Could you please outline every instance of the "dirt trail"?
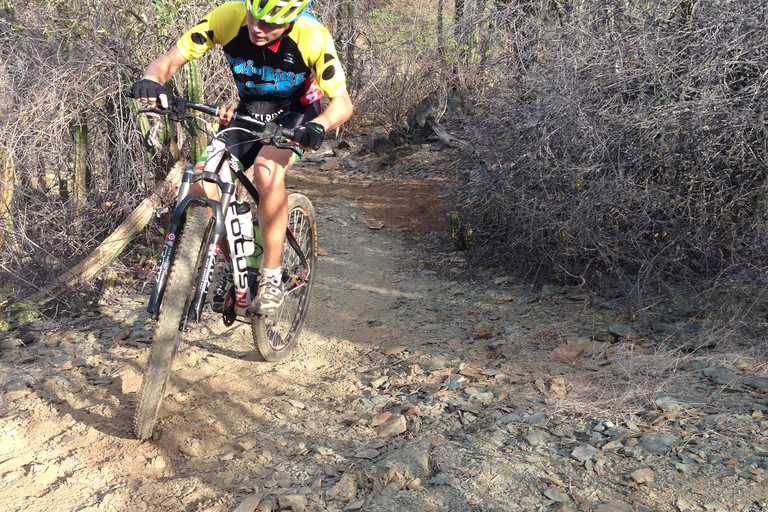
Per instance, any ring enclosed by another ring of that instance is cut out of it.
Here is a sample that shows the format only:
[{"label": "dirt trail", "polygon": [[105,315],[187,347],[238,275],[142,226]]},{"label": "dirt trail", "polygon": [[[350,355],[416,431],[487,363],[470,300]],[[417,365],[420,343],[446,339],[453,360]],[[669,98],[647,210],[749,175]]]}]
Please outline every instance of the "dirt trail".
[{"label": "dirt trail", "polygon": [[[467,275],[443,233],[446,182],[424,179],[431,169],[418,163],[436,158],[426,147],[401,165],[418,172],[395,179],[377,175],[376,160],[341,159],[325,159],[296,170],[290,183],[316,203],[320,241],[318,277],[309,318],[300,344],[289,360],[278,365],[258,361],[247,325],[228,329],[209,311],[204,323],[185,334],[153,442],[140,443],[131,436],[131,419],[153,329],[145,311],[146,295],[113,294],[76,317],[56,319],[4,340],[0,370],[4,401],[0,410],[0,511],[147,511],[360,510],[383,511],[600,510],[765,510],[768,452],[765,395],[748,383],[760,378],[756,364],[730,357],[724,366],[677,358],[660,370],[672,403],[666,418],[603,416],[601,406],[659,391],[651,377],[650,349],[608,311],[577,292],[532,293],[502,274]],[[731,371],[740,383],[716,384],[725,371]],[[551,357],[557,346],[570,358],[570,365]],[[436,165],[454,158],[446,149],[438,153]],[[628,361],[644,370],[627,371]]]}]

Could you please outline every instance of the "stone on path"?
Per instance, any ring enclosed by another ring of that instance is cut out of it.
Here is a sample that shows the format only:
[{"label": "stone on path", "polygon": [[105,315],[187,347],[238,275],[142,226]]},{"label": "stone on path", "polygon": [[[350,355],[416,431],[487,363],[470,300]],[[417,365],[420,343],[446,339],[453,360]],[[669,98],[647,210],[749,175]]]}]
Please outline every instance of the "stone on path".
[{"label": "stone on path", "polygon": [[654,404],[662,411],[666,413],[673,413],[679,411],[681,407],[680,403],[672,397],[664,395],[661,395],[654,398]]},{"label": "stone on path", "polygon": [[679,442],[680,438],[677,436],[666,434],[648,434],[641,437],[639,443],[640,446],[652,454],[661,455],[668,453]]},{"label": "stone on path", "polygon": [[0,462],[0,476],[11,471],[29,464],[34,460],[34,455],[25,455],[17,457],[12,457]]},{"label": "stone on path", "polygon": [[369,459],[373,459],[379,455],[381,455],[379,451],[375,449],[366,449],[356,452],[355,457],[358,458]]},{"label": "stone on path", "polygon": [[459,484],[460,480],[456,477],[452,475],[448,474],[441,473],[425,482],[430,485],[451,486],[455,486]]},{"label": "stone on path", "polygon": [[187,456],[192,458],[196,458],[200,457],[200,454],[198,450],[192,446],[186,445],[184,445],[179,448],[180,452]]},{"label": "stone on path", "polygon": [[345,511],[350,510],[360,510],[365,504],[365,500],[363,499],[359,499],[361,500],[354,500],[349,502],[344,509]]},{"label": "stone on path", "polygon": [[631,477],[636,483],[640,484],[654,480],[654,474],[652,470],[648,468],[643,468],[635,471],[631,473]]},{"label": "stone on path", "polygon": [[525,438],[529,445],[536,447],[541,446],[547,443],[550,437],[545,433],[539,430],[535,430],[527,434]]},{"label": "stone on path", "polygon": [[754,378],[751,378],[745,381],[745,384],[755,389],[762,389],[768,392],[768,377],[758,377]]},{"label": "stone on path", "polygon": [[246,452],[250,450],[256,446],[256,443],[252,440],[248,440],[240,442],[239,442],[234,445],[235,450],[239,452]]},{"label": "stone on path", "polygon": [[584,352],[584,348],[582,346],[575,344],[570,345],[561,345],[556,348],[549,354],[549,358],[555,361],[565,364],[570,365],[577,361]]},{"label": "stone on path", "polygon": [[551,500],[561,503],[565,503],[571,501],[569,496],[567,492],[563,489],[556,487],[550,487],[544,491],[544,495]]},{"label": "stone on path", "polygon": [[345,472],[342,476],[339,482],[332,487],[326,494],[327,499],[346,503],[354,500],[357,496],[357,476],[352,472]]},{"label": "stone on path", "polygon": [[385,412],[375,417],[371,420],[370,425],[371,427],[375,428],[381,425],[390,419],[392,416],[391,412]]},{"label": "stone on path", "polygon": [[255,494],[245,499],[238,507],[233,510],[233,512],[254,512],[257,508],[262,499],[262,494]]},{"label": "stone on path", "polygon": [[302,510],[306,507],[308,502],[306,496],[296,495],[282,495],[278,497],[278,502],[281,509],[285,509]]},{"label": "stone on path", "polygon": [[389,379],[388,376],[382,376],[372,381],[370,385],[375,389],[377,389],[384,385]]},{"label": "stone on path", "polygon": [[407,430],[407,422],[404,416],[397,414],[379,426],[377,432],[379,437],[385,437],[396,436],[403,433]]},{"label": "stone on path", "polygon": [[634,509],[630,505],[619,503],[607,503],[596,506],[595,512],[634,512]]},{"label": "stone on path", "polygon": [[550,383],[550,391],[556,395],[563,396],[567,394],[567,385],[564,378],[560,377],[551,379],[553,380]]},{"label": "stone on path", "polygon": [[429,475],[429,456],[432,444],[428,441],[423,441],[409,444],[398,450],[384,460],[374,465],[370,473],[374,491],[380,490],[389,485],[393,485],[399,490],[405,489],[412,481],[417,480],[425,481]]},{"label": "stone on path", "polygon": [[720,366],[712,371],[711,379],[717,384],[726,386],[732,384],[737,378],[737,374],[733,371],[724,367]]},{"label": "stone on path", "polygon": [[600,450],[588,444],[584,444],[576,448],[571,454],[572,458],[580,462],[585,462],[592,459],[596,455],[598,454]]}]

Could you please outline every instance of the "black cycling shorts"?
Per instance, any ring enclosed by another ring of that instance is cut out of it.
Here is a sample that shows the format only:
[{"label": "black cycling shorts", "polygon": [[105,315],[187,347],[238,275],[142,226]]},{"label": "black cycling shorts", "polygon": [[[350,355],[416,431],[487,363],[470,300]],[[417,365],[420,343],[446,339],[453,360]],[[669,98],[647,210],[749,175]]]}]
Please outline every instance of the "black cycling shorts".
[{"label": "black cycling shorts", "polygon": [[[261,115],[252,115],[243,102],[239,104],[235,111],[240,114],[248,115],[262,121],[270,121],[288,128],[295,128],[317,117],[320,113],[320,102],[315,102],[302,109]],[[251,167],[264,144],[249,134],[241,130],[235,130],[227,133],[227,144],[231,152],[240,162],[245,170]],[[228,127],[241,126],[235,120]]]}]

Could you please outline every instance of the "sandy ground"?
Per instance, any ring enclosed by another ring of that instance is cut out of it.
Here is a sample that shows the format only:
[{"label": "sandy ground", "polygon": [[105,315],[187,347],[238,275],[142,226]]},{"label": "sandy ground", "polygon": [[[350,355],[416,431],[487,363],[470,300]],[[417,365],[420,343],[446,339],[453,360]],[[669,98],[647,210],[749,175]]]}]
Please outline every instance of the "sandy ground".
[{"label": "sandy ground", "polygon": [[[373,166],[366,172],[335,168],[339,162],[329,158],[296,171],[289,185],[311,197],[317,208],[320,254],[310,316],[298,348],[281,364],[260,362],[246,325],[225,326],[209,310],[203,322],[186,332],[153,440],[141,443],[132,436],[131,421],[154,326],[145,311],[147,297],[134,287],[114,291],[77,315],[48,320],[5,340],[0,366],[3,400],[0,418],[0,511],[329,510],[600,510],[765,510],[766,399],[756,387],[712,384],[706,410],[699,404],[708,365],[678,358],[660,371],[661,385],[642,355],[654,352],[640,341],[594,334],[622,319],[578,294],[545,298],[502,273],[467,273],[447,234],[447,184],[433,176],[382,178]],[[660,420],[623,414],[600,416],[601,408],[621,403],[621,397],[698,388],[676,402],[689,411],[681,422],[679,407]],[[585,348],[567,365],[550,354],[569,339]],[[759,376],[760,366],[728,359],[736,374]],[[441,152],[443,164],[453,157]]]}]

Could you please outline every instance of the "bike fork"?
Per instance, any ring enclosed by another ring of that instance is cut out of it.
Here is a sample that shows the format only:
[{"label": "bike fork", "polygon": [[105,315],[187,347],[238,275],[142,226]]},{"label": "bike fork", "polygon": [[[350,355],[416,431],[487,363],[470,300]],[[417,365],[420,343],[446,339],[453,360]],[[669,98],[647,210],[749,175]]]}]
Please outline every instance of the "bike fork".
[{"label": "bike fork", "polygon": [[174,246],[180,230],[180,225],[178,217],[174,221],[175,211],[167,232],[160,260],[158,264],[155,280],[147,307],[147,310],[156,320],[159,314],[160,305],[165,288],[167,283],[170,265],[174,251]]},{"label": "bike fork", "polygon": [[199,276],[194,295],[186,318],[183,324],[187,324],[190,320],[195,323],[200,320],[212,278],[217,257],[220,251],[220,244],[223,237],[223,233],[219,233],[218,229],[214,229],[211,234],[205,255],[202,262]]},{"label": "bike fork", "polygon": [[174,251],[174,246],[180,232],[187,206],[190,202],[186,201],[194,174],[193,169],[188,169],[182,177],[182,183],[180,187],[177,199],[177,205],[172,213],[161,256],[157,269],[155,280],[148,304],[147,311],[156,319],[158,318],[160,306],[167,282],[170,265]]},{"label": "bike fork", "polygon": [[[216,258],[220,250],[220,244],[225,232],[224,219],[219,203],[197,196],[187,196],[173,212],[158,268],[153,288],[147,308],[147,311],[157,318],[168,278],[169,271],[175,249],[175,244],[183,224],[183,218],[188,207],[195,204],[204,207],[208,207],[213,211],[214,220],[195,290],[195,294],[188,312],[193,313],[192,317],[194,322],[199,321],[208,289],[211,281]],[[187,324],[188,314],[179,325],[183,328]]]}]

